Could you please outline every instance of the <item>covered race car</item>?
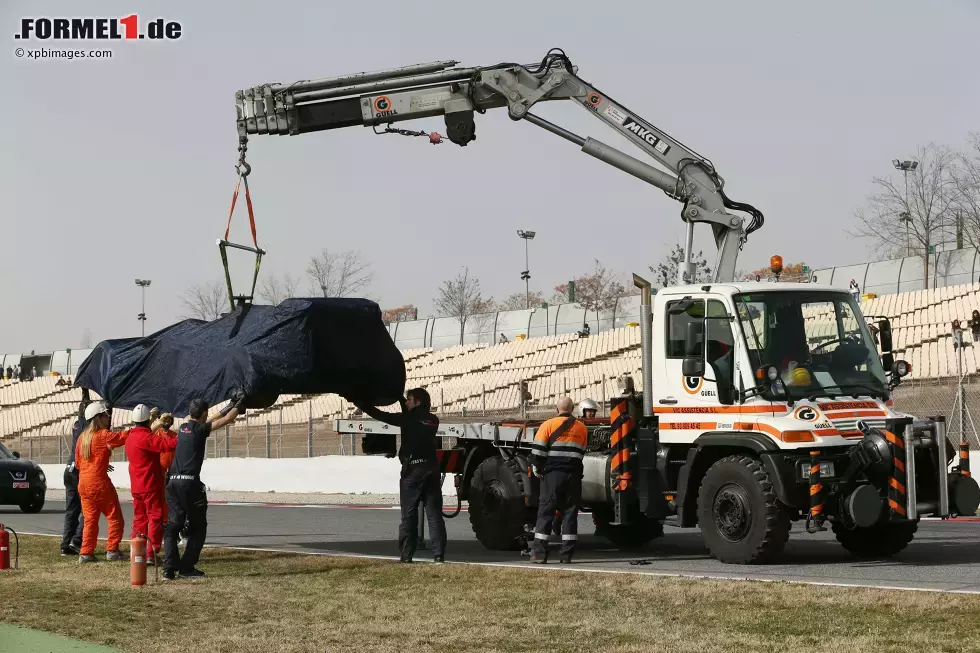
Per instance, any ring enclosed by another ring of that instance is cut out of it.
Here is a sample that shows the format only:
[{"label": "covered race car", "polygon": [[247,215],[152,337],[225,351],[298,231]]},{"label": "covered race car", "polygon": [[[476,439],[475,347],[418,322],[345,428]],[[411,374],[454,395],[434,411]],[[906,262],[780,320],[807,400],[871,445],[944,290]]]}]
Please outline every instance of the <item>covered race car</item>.
[{"label": "covered race car", "polygon": [[213,322],[187,319],[146,337],[102,341],[79,367],[74,385],[96,392],[113,407],[129,408],[142,403],[182,416],[187,414],[190,401],[200,396],[213,405],[224,401],[238,388],[246,393],[246,408],[263,408],[272,405],[280,394],[310,394],[335,393],[371,405],[389,405],[402,397],[406,379],[404,360],[385,327],[378,304],[365,299],[305,298],[285,300],[277,306],[248,304]]}]

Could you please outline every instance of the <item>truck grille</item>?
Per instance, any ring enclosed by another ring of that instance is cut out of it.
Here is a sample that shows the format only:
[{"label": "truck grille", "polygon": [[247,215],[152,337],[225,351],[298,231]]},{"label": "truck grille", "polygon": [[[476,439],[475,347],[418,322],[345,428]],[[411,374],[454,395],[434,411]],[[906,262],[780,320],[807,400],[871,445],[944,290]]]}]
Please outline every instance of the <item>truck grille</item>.
[{"label": "truck grille", "polygon": [[862,435],[857,428],[857,423],[862,420],[871,427],[884,430],[886,422],[886,418],[847,418],[843,419],[830,420],[831,424],[845,437],[858,437]]}]

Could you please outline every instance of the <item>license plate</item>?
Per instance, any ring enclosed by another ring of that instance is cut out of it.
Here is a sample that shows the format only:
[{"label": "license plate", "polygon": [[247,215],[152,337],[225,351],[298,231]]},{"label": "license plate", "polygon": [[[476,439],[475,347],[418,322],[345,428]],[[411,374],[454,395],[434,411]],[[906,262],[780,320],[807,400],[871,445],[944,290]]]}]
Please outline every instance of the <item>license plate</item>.
[{"label": "license plate", "polygon": [[30,485],[29,486],[29,482],[13,482],[13,489],[29,489]]},{"label": "license plate", "polygon": [[[832,477],[835,475],[834,462],[820,462],[820,472],[821,478]],[[810,473],[810,463],[804,463],[802,467],[802,477],[805,479],[809,479]]]}]

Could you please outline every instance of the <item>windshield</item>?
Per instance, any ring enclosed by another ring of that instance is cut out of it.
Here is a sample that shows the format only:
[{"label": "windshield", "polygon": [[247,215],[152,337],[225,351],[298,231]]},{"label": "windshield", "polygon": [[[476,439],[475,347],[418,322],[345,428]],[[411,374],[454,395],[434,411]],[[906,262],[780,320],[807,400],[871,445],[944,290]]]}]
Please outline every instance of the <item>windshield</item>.
[{"label": "windshield", "polygon": [[848,395],[880,396],[887,399],[887,383],[874,340],[853,297],[848,293],[821,291],[808,292],[764,291],[756,293],[735,295],[734,300],[753,370],[770,364],[777,367],[790,397],[795,399],[818,396],[834,397]]},{"label": "windshield", "polygon": [[14,459],[13,454],[0,442],[0,460],[7,459]]}]

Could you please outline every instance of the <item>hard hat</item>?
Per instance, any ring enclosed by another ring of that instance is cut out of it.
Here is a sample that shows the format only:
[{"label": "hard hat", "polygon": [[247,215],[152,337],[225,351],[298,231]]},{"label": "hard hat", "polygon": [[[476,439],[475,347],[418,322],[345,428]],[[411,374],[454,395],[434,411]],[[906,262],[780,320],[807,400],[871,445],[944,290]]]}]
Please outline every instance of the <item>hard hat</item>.
[{"label": "hard hat", "polygon": [[811,385],[811,377],[809,371],[803,367],[797,367],[792,371],[791,382],[791,386],[807,386]]},{"label": "hard hat", "polygon": [[585,410],[593,410],[598,411],[598,406],[594,400],[587,398],[580,402],[579,407],[583,414]]},{"label": "hard hat", "polygon": [[84,416],[86,421],[93,419],[96,415],[108,413],[107,407],[103,401],[96,401],[89,404],[85,409]]},{"label": "hard hat", "polygon": [[147,406],[143,404],[138,404],[133,410],[131,416],[132,422],[137,423],[149,421],[151,414],[151,409]]}]

